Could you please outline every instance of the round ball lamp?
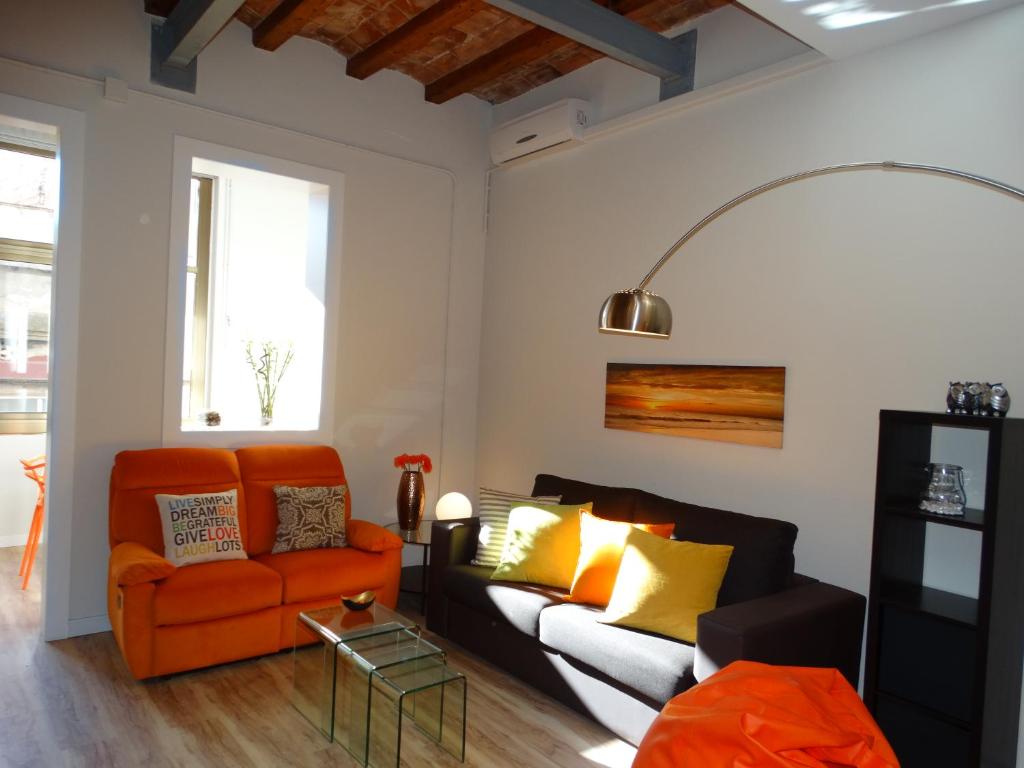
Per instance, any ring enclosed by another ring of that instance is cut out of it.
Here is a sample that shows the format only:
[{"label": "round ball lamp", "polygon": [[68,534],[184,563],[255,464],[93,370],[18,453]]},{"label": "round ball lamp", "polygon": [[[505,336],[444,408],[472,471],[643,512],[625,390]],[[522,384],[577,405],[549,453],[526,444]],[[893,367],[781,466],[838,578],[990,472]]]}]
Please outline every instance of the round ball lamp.
[{"label": "round ball lamp", "polygon": [[441,497],[438,501],[435,507],[435,515],[437,520],[448,520],[469,517],[472,515],[472,505],[469,499],[461,493],[457,492],[449,492]]}]

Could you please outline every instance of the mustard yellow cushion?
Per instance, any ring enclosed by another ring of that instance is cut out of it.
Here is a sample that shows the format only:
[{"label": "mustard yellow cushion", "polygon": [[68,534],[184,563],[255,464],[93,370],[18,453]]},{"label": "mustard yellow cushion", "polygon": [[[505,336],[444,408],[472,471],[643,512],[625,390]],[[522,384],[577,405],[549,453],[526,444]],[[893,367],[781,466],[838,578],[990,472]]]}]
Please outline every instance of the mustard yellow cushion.
[{"label": "mustard yellow cushion", "polygon": [[668,538],[674,530],[674,523],[654,524],[633,523],[605,520],[585,511],[580,511],[580,553],[570,591],[569,601],[602,606],[607,605],[611,597],[625,546],[626,538],[631,528],[635,527],[655,534],[663,538]]},{"label": "mustard yellow cushion", "polygon": [[628,532],[620,567],[611,598],[605,613],[598,621],[657,633],[692,643],[696,642],[697,616],[715,608],[718,593],[733,550],[732,546],[699,544],[694,542],[666,540],[654,534],[633,528]]},{"label": "mustard yellow cushion", "polygon": [[495,580],[525,582],[568,589],[572,582],[580,550],[580,510],[590,510],[593,504],[581,505],[526,505],[513,507],[510,512],[506,539],[500,562],[491,576]]}]

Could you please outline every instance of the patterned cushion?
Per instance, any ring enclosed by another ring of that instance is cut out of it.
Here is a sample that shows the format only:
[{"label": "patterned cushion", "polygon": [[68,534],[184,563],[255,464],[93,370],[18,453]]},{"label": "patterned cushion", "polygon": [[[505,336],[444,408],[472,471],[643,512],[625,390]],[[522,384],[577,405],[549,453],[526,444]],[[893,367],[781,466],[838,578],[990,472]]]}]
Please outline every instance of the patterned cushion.
[{"label": "patterned cushion", "polygon": [[277,485],[273,488],[277,501],[278,525],[272,553],[278,553],[328,547],[343,547],[347,545],[345,522],[345,485],[329,487],[293,487]]},{"label": "patterned cushion", "polygon": [[479,490],[479,515],[481,522],[476,556],[471,563],[475,565],[495,567],[500,563],[506,539],[510,509],[514,506],[533,503],[558,504],[561,500],[561,496],[541,496],[535,497],[483,488]]}]

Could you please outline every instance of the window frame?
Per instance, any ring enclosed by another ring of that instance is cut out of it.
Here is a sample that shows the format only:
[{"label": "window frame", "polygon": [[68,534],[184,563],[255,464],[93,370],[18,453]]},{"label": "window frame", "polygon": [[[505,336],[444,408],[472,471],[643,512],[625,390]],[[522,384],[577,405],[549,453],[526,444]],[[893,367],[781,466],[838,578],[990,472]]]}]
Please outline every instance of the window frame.
[{"label": "window frame", "polygon": [[[33,264],[45,264],[51,266],[51,314],[48,338],[52,333],[52,292],[54,244],[50,243],[0,237],[0,260]],[[46,434],[50,404],[50,374],[48,366],[47,377],[47,411],[39,412],[26,411],[18,412],[0,412],[0,434]],[[55,150],[40,147],[28,146],[0,140],[0,150],[16,152],[56,160],[57,154]]]},{"label": "window frame", "polygon": [[[186,276],[193,273],[196,278],[194,292],[191,374],[188,383],[190,394],[190,404],[198,401],[202,403],[201,407],[191,406],[190,415],[195,416],[207,407],[209,395],[208,382],[209,348],[210,344],[209,319],[212,297],[211,290],[211,260],[215,191],[216,179],[203,174],[193,173],[191,179],[199,182],[199,210],[197,218],[197,255],[195,268],[186,264]],[[186,383],[183,378],[181,385]]]},{"label": "window frame", "polygon": [[[226,447],[269,442],[308,442],[332,443],[334,435],[335,378],[340,315],[343,203],[345,175],[341,172],[175,135],[172,177],[167,324],[162,443],[167,446],[198,445]],[[329,190],[327,225],[324,297],[324,338],[319,424],[315,430],[265,429],[232,429],[228,426],[203,429],[182,429],[182,407],[185,305],[191,183],[194,174],[192,168],[195,157],[300,179],[326,186]]]}]

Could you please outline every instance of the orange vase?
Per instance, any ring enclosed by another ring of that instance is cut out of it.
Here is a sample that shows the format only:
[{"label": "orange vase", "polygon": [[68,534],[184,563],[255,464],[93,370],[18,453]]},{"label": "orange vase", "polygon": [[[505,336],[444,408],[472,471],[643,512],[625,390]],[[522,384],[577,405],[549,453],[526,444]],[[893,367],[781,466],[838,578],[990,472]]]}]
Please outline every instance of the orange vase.
[{"label": "orange vase", "polygon": [[422,520],[425,503],[425,492],[423,476],[421,471],[412,471],[408,470],[403,472],[399,483],[396,501],[399,525],[402,530],[414,530],[418,528]]}]

